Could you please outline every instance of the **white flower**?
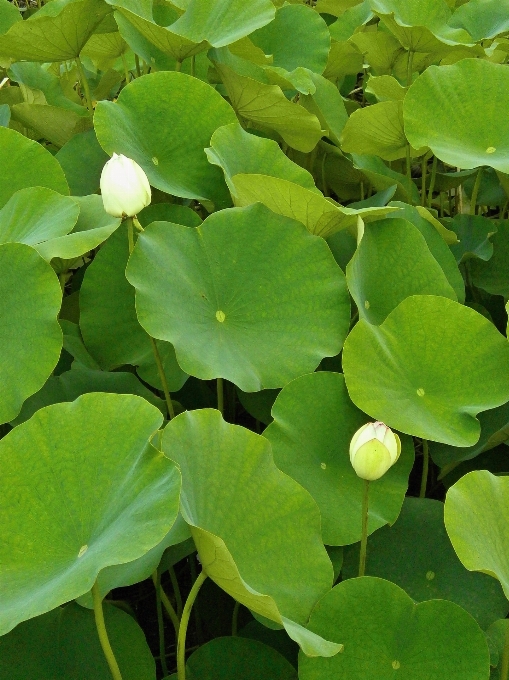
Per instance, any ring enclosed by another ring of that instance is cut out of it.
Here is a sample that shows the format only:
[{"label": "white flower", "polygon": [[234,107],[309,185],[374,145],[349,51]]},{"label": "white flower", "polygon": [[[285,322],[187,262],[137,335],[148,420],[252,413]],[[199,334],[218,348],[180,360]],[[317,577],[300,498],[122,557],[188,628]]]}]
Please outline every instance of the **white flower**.
[{"label": "white flower", "polygon": [[399,437],[388,427],[383,422],[378,422],[364,424],[354,435],[350,444],[350,461],[357,475],[364,480],[373,481],[382,477],[399,458],[401,451],[401,443]]},{"label": "white flower", "polygon": [[114,153],[112,157],[104,166],[101,174],[100,185],[104,208],[107,213],[116,217],[133,217],[151,202],[151,188],[147,177],[143,169],[133,160],[123,155],[118,155]]}]

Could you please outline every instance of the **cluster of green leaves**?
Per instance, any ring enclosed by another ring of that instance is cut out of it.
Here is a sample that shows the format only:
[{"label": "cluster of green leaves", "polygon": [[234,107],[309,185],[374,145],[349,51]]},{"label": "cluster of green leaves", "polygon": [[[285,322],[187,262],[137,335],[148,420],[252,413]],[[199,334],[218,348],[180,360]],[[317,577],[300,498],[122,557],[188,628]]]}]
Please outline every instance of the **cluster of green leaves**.
[{"label": "cluster of green leaves", "polygon": [[[203,572],[218,587],[210,611],[199,597],[201,616],[219,616],[218,602],[235,603],[230,631],[198,637],[178,680],[383,680],[388,679],[509,680],[509,448],[509,350],[505,304],[509,296],[509,1],[505,0],[54,0],[0,0],[0,503],[0,680],[108,680],[115,672],[99,641],[101,600],[109,639],[123,680],[174,677],[177,633],[188,622],[180,591],[193,584],[196,554]],[[367,576],[357,579],[364,485],[350,465],[348,449],[354,431],[373,418],[400,432],[402,456],[384,477],[370,485]],[[113,152],[136,160],[153,185],[153,203],[139,213],[134,250],[130,223],[106,214],[99,191],[99,173]],[[156,662],[123,588],[148,581],[157,592],[159,655]]]}]

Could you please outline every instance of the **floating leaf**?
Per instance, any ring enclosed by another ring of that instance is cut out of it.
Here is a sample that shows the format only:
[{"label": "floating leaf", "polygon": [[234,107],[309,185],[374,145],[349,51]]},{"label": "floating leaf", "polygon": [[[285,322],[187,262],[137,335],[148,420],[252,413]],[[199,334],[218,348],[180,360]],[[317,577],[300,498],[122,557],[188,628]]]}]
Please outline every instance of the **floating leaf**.
[{"label": "floating leaf", "polygon": [[[11,196],[20,189],[32,186],[43,186],[62,194],[68,194],[69,190],[63,171],[58,162],[44,147],[12,129],[0,127],[0,145],[2,149],[2,178],[0,182],[0,207],[4,206]],[[26,169],[31,168],[28,174]]]},{"label": "floating leaf", "polygon": [[432,678],[446,678],[450,680],[488,680],[490,671],[488,646],[483,632],[472,617],[459,606],[445,600],[432,600],[417,604],[397,585],[378,578],[367,577],[360,579],[350,579],[340,584],[322,598],[311,615],[309,628],[316,633],[345,641],[344,652],[329,660],[299,658],[299,680],[364,680],[368,677],[380,679],[397,677],[403,680],[428,680]]},{"label": "floating leaf", "polygon": [[213,0],[191,0],[186,5],[186,11],[171,27],[173,31],[197,43],[205,40],[214,47],[221,47],[234,42],[250,34],[257,29],[274,20],[275,12],[273,4],[268,0],[250,0],[249,4],[241,0],[228,0],[218,3]]},{"label": "floating leaf", "polygon": [[78,219],[80,208],[72,198],[60,194],[50,189],[42,187],[31,187],[17,191],[0,211],[0,243],[24,243],[28,245],[36,245],[45,241],[65,235],[72,230]]},{"label": "floating leaf", "polygon": [[3,528],[0,558],[3,567],[0,580],[3,595],[0,616],[0,633],[5,634],[22,621],[35,617],[85,593],[92,587],[99,571],[105,567],[137,559],[157,544],[169,530],[177,516],[180,474],[173,464],[149,445],[149,440],[162,423],[161,412],[141,398],[130,395],[90,394],[81,397],[73,403],[56,404],[39,411],[29,420],[16,428],[0,441],[0,459],[2,463],[0,514]]},{"label": "floating leaf", "polygon": [[390,312],[397,307],[400,302],[411,295],[437,295],[457,300],[455,292],[448,281],[440,265],[428,248],[425,240],[419,230],[406,220],[397,218],[389,218],[365,225],[363,236],[355,254],[347,267],[347,281],[350,292],[358,308],[360,317],[373,324],[381,324]]},{"label": "floating leaf", "polygon": [[[303,627],[315,603],[330,587],[332,580],[332,566],[321,541],[319,511],[311,496],[293,480],[282,473],[273,463],[270,444],[262,437],[246,429],[226,423],[217,410],[208,409],[183,413],[168,424],[163,435],[163,451],[177,462],[182,472],[181,511],[192,532],[205,573],[222,588],[240,602],[254,611],[284,626],[291,637],[304,646],[307,653],[331,656],[339,651],[339,647],[308,633]],[[225,485],[224,479],[237,481]]]},{"label": "floating leaf", "polygon": [[270,680],[297,680],[297,671],[284,657],[271,647],[255,640],[238,637],[222,637],[214,639],[197,649],[189,658],[186,664],[186,676],[191,680],[222,680],[227,677],[238,678],[245,680],[259,680],[259,678],[270,678]]},{"label": "floating leaf", "polygon": [[246,392],[278,387],[301,374],[314,370],[324,356],[333,356],[339,352],[349,324],[350,308],[343,274],[334,261],[325,242],[307,233],[301,225],[271,212],[260,204],[241,209],[236,208],[211,214],[201,226],[194,229],[168,223],[154,223],[139,237],[127,269],[128,279],[136,289],[136,307],[140,324],[154,337],[171,342],[175,347],[178,362],[185,371],[202,379],[223,377],[233,382]]},{"label": "floating leaf", "polygon": [[439,159],[450,165],[468,169],[486,165],[503,172],[509,172],[509,122],[503,113],[509,104],[509,73],[503,66],[479,59],[464,59],[451,66],[431,66],[422,73],[409,89],[404,102],[404,113],[405,131],[410,143],[415,147],[428,146]]},{"label": "floating leaf", "polygon": [[209,162],[222,168],[230,191],[234,196],[235,188],[231,178],[239,173],[255,174],[262,174],[287,180],[313,191],[317,192],[313,177],[309,172],[290,160],[281,150],[279,146],[275,141],[256,136],[247,132],[237,122],[230,125],[218,128],[212,136],[209,148],[205,149]]},{"label": "floating leaf", "polygon": [[[274,421],[264,432],[264,436],[271,442],[277,466],[307,489],[316,501],[321,511],[323,539],[327,545],[343,545],[359,541],[361,537],[363,481],[357,477],[351,465],[348,452],[352,436],[368,418],[350,402],[342,374],[321,371],[301,377],[286,385],[276,400],[272,409]],[[413,443],[404,436],[402,457],[383,478],[372,485],[370,497],[369,533],[388,523],[396,522],[408,485],[408,478],[413,462]]]},{"label": "floating leaf", "polygon": [[506,377],[509,366],[509,346],[506,340],[488,320],[473,310],[446,298],[431,296],[413,296],[405,299],[388,316],[381,326],[373,326],[362,320],[356,325],[346,341],[343,353],[343,366],[348,390],[353,402],[371,416],[397,429],[412,435],[457,446],[471,446],[479,439],[480,425],[475,416],[480,412],[497,407],[509,400],[509,388]]},{"label": "floating leaf", "polygon": [[97,106],[94,120],[98,141],[108,153],[121,153],[135,160],[145,171],[152,185],[168,193],[183,197],[216,202],[220,205],[228,202],[226,189],[219,169],[209,164],[204,152],[214,131],[219,127],[236,121],[235,114],[227,102],[209,85],[182,73],[170,72],[160,72],[138,78],[122,90],[116,103],[102,101]]},{"label": "floating leaf", "polygon": [[[72,603],[33,619],[22,623],[13,631],[0,639],[0,680],[25,680],[30,677],[46,680],[88,680],[92,677],[96,680],[111,680],[111,674],[99,642],[93,613]],[[108,636],[124,680],[156,680],[155,664],[143,633],[134,618],[115,606],[105,603],[103,607]]]},{"label": "floating leaf", "polygon": [[18,414],[24,401],[42,387],[57,364],[62,345],[62,334],[57,319],[61,304],[62,294],[59,282],[52,268],[29,246],[16,243],[8,243],[0,246],[0,298],[2,302],[0,310],[0,344],[2,348],[0,363],[0,423],[8,422]]},{"label": "floating leaf", "polygon": [[326,238],[343,229],[357,227],[359,215],[364,221],[378,219],[395,210],[390,207],[376,207],[356,209],[341,206],[330,199],[325,198],[321,193],[309,190],[285,179],[258,174],[237,174],[231,180],[235,190],[237,206],[248,206],[259,202],[267,206],[271,211],[302,223],[308,230],[312,234]]},{"label": "floating leaf", "polygon": [[445,524],[453,546],[459,558],[468,570],[483,572],[499,580],[506,596],[509,597],[509,534],[508,530],[509,510],[508,493],[509,481],[508,477],[498,477],[485,470],[478,470],[467,474],[448,490],[445,507]]},{"label": "floating leaf", "polygon": [[303,67],[317,74],[322,74],[326,66],[331,40],[329,31],[326,23],[322,17],[310,7],[303,5],[285,5],[276,11],[275,19],[250,35],[251,41],[257,46],[261,48],[266,55],[273,55],[273,66],[282,68],[289,72],[299,67]]},{"label": "floating leaf", "polygon": [[97,27],[112,9],[101,0],[60,0],[52,4],[48,3],[25,21],[15,23],[5,34],[0,36],[0,54],[8,57],[13,61],[57,62],[75,59]]},{"label": "floating leaf", "polygon": [[[393,527],[385,527],[370,538],[367,553],[366,573],[392,582],[400,586],[416,603],[428,600],[449,600],[461,606],[475,618],[483,630],[498,618],[505,616],[509,610],[509,605],[498,583],[487,575],[468,572],[456,557],[444,525],[444,504],[431,499],[407,497],[398,520]],[[343,570],[343,578],[357,577],[359,564],[359,548],[356,546],[346,553]]]}]

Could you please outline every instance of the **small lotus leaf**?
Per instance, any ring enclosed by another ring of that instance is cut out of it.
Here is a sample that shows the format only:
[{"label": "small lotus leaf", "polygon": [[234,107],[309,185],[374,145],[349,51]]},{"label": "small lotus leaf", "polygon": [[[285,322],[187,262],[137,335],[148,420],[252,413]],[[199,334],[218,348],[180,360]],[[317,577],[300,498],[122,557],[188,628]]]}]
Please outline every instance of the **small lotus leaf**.
[{"label": "small lotus leaf", "polygon": [[473,310],[446,298],[433,296],[411,296],[401,302],[380,326],[373,326],[361,319],[347,338],[343,353],[343,365],[347,387],[352,401],[370,415],[392,427],[412,435],[457,446],[472,446],[480,437],[480,424],[475,416],[480,412],[500,406],[509,400],[509,346],[506,340],[488,320]]},{"label": "small lotus leaf", "polygon": [[502,33],[509,31],[509,4],[507,0],[470,0],[468,2],[458,6],[457,7],[448,22],[450,26],[457,28],[463,29],[471,35],[476,42],[484,39],[493,38]]},{"label": "small lotus leaf", "polygon": [[64,171],[72,195],[83,196],[96,193],[99,187],[101,170],[109,158],[98,143],[94,130],[89,130],[76,135],[59,150],[56,157]]}]

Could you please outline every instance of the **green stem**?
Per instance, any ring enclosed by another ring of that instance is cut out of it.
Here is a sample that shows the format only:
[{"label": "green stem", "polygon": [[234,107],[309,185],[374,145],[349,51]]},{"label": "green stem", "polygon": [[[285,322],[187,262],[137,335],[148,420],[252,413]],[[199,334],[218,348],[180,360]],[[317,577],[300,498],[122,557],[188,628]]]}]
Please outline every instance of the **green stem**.
[{"label": "green stem", "polygon": [[124,70],[124,74],[126,82],[126,85],[128,85],[130,81],[130,74],[128,69],[127,62],[125,55],[126,54],[122,54],[121,56]]},{"label": "green stem", "polygon": [[83,91],[84,91],[88,109],[91,114],[93,113],[93,108],[91,96],[90,89],[88,81],[86,77],[85,71],[78,56],[75,61],[76,63],[80,80]]},{"label": "green stem", "polygon": [[361,201],[363,201],[365,200],[364,183],[361,179],[360,184],[360,193]]},{"label": "green stem", "polygon": [[141,72],[139,56],[136,53],[135,56],[135,61],[137,77],[139,77],[141,76]]},{"label": "green stem", "polygon": [[195,73],[196,67],[195,68],[196,57],[194,54],[191,58],[191,65],[190,72],[191,76],[195,77]]},{"label": "green stem", "polygon": [[409,184],[409,190],[410,192],[411,181],[412,183],[411,168],[411,155],[410,144],[408,143],[406,147],[406,172]]},{"label": "green stem", "polygon": [[159,378],[162,384],[164,394],[167,406],[169,420],[173,419],[175,415],[174,409],[166,378],[160,355],[155,340],[149,335],[152,346],[155,360],[158,371]]},{"label": "green stem", "polygon": [[162,607],[162,599],[161,576],[159,571],[157,568],[152,576],[152,577],[156,591],[156,598],[157,614],[159,637],[159,650],[161,666],[164,678],[168,675],[168,668],[166,662],[166,651],[164,625]]},{"label": "green stem", "polygon": [[122,676],[111,646],[108,636],[105,624],[102,606],[102,599],[99,590],[97,580],[92,589],[93,605],[94,609],[95,621],[100,643],[111,673],[113,680],[122,680]]},{"label": "green stem", "polygon": [[169,618],[171,620],[175,630],[175,635],[177,639],[178,636],[180,622],[178,617],[170,601],[162,587],[161,587],[160,591],[161,601]]},{"label": "green stem", "polygon": [[360,554],[359,569],[359,576],[365,576],[367,549],[368,520],[369,514],[369,480],[364,480],[363,496],[362,501],[362,530]]},{"label": "green stem", "polygon": [[232,636],[237,636],[238,634],[238,616],[240,605],[241,604],[237,601],[236,601],[234,606],[232,618]]},{"label": "green stem", "polygon": [[170,566],[169,573],[175,597],[177,609],[177,615],[180,619],[182,612],[183,605],[181,593],[179,585],[174,568]]},{"label": "green stem", "polygon": [[181,71],[182,63],[181,61],[176,61],[175,67],[175,71],[178,72],[180,72]]},{"label": "green stem", "polygon": [[425,153],[421,162],[421,205],[423,206],[425,205],[426,187],[426,179],[427,167],[428,157]]},{"label": "green stem", "polygon": [[408,51],[407,60],[407,86],[410,86],[412,83],[412,71],[414,54],[415,53],[411,50]]},{"label": "green stem", "polygon": [[186,636],[191,610],[201,587],[207,577],[207,576],[203,570],[198,576],[190,592],[183,609],[182,617],[178,636],[177,651],[177,674],[178,680],[185,680],[186,676],[185,662],[186,646],[185,648]]},{"label": "green stem", "polygon": [[223,416],[224,412],[224,392],[223,379],[221,378],[217,378],[217,401],[219,413],[220,412]]},{"label": "green stem", "polygon": [[134,239],[133,218],[129,216],[126,220],[128,235],[128,239],[129,255],[131,255],[134,249]]},{"label": "green stem", "polygon": [[437,169],[437,157],[435,156],[433,157],[431,177],[429,188],[428,197],[428,207],[431,208],[432,202],[432,197],[435,186],[436,177]]},{"label": "green stem", "polygon": [[504,646],[500,668],[500,680],[508,680],[509,676],[509,625],[506,623],[505,637]]},{"label": "green stem", "polygon": [[429,464],[429,450],[428,441],[425,439],[422,440],[423,452],[423,465],[421,481],[420,492],[419,498],[425,498],[428,478]]},{"label": "green stem", "polygon": [[483,167],[481,166],[478,170],[475,180],[474,185],[472,192],[470,206],[470,214],[475,215],[476,206],[478,193],[479,191],[482,175]]}]

